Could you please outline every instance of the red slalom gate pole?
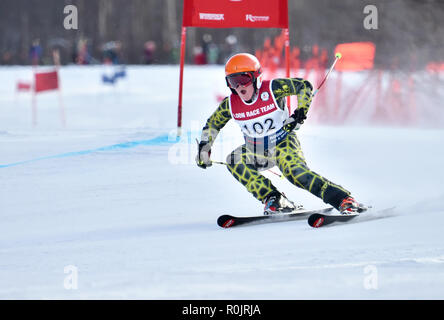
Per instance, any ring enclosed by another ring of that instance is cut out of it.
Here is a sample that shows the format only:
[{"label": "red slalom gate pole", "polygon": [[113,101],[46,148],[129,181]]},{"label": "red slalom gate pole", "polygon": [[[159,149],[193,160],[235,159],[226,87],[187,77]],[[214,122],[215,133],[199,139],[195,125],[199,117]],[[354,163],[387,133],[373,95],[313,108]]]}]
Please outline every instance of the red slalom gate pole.
[{"label": "red slalom gate pole", "polygon": [[[61,125],[62,123],[63,128],[66,128],[66,118],[64,105],[62,96],[61,92],[61,88],[60,81],[58,81],[58,92],[59,106]],[[59,72],[61,64],[60,61],[60,55],[58,50],[54,50],[53,53],[53,57],[55,68],[57,75],[58,79],[60,79],[59,77],[60,73]]]},{"label": "red slalom gate pole", "polygon": [[178,107],[177,128],[177,136],[181,136],[182,118],[182,104],[183,82],[183,77],[184,61],[185,57],[186,35],[186,27],[182,27],[181,38],[180,60],[180,66],[179,87]]},{"label": "red slalom gate pole", "polygon": [[290,54],[289,35],[289,30],[288,28],[284,30],[285,38],[285,49],[286,67],[286,77],[289,78],[290,76]]},{"label": "red slalom gate pole", "polygon": [[[285,49],[286,67],[286,77],[289,78],[290,78],[290,53],[289,34],[289,30],[287,27],[284,31],[285,41]],[[287,106],[290,106],[290,96],[288,96],[287,99]],[[289,112],[291,112],[290,109]]]}]

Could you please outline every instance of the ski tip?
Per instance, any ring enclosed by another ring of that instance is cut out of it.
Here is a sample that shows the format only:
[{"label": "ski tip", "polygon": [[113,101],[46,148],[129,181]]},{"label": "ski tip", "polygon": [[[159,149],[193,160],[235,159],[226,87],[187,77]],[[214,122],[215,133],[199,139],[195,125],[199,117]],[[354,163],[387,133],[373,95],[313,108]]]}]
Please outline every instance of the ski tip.
[{"label": "ski tip", "polygon": [[235,221],[234,217],[233,217],[229,215],[223,215],[218,218],[217,223],[220,227],[224,228],[228,228],[232,227]]},{"label": "ski tip", "polygon": [[312,214],[308,219],[308,223],[311,227],[316,228],[317,228],[321,227],[324,223],[325,219],[323,215],[321,214]]}]

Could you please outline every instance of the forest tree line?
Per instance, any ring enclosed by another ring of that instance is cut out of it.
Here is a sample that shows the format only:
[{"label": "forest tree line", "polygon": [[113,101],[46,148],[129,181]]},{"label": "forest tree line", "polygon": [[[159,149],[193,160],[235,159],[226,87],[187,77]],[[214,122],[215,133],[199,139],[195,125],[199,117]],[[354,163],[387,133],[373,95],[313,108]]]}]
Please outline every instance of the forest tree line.
[{"label": "forest tree line", "polygon": [[[0,5],[0,64],[32,64],[32,55],[40,54],[38,64],[51,64],[51,49],[60,49],[62,64],[76,63],[89,64],[103,63],[107,59],[118,59],[118,63],[133,64],[174,64],[179,62],[180,37],[183,0],[1,0]],[[444,0],[374,0],[370,1],[352,0],[289,0],[290,45],[301,49],[301,57],[310,55],[312,46],[317,45],[332,52],[337,43],[360,41],[373,41],[376,45],[376,67],[395,67],[421,68],[430,61],[443,60],[444,53]],[[222,63],[234,51],[252,52],[262,47],[265,39],[280,34],[279,29],[222,29],[188,28],[186,63],[197,63],[196,56],[204,50],[206,54],[210,48],[213,52],[206,63]],[[63,11],[66,5],[75,5],[78,11],[78,30],[66,30],[63,25],[65,15]],[[374,5],[378,11],[378,30],[368,30],[362,25],[365,18],[364,7],[369,4]]]}]

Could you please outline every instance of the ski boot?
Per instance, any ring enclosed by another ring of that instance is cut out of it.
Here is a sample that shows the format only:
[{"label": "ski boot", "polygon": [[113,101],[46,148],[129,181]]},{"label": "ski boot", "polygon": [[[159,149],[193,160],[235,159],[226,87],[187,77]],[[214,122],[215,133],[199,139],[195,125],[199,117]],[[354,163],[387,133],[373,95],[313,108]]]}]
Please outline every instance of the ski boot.
[{"label": "ski boot", "polygon": [[264,202],[265,205],[264,210],[264,215],[276,214],[283,213],[289,213],[294,211],[303,209],[302,205],[297,206],[289,200],[282,194],[276,191],[269,194],[266,198]]},{"label": "ski boot", "polygon": [[362,204],[358,203],[354,198],[349,196],[342,201],[339,207],[339,210],[341,214],[345,215],[349,215],[349,214],[353,215],[358,214],[367,210],[368,208]]}]

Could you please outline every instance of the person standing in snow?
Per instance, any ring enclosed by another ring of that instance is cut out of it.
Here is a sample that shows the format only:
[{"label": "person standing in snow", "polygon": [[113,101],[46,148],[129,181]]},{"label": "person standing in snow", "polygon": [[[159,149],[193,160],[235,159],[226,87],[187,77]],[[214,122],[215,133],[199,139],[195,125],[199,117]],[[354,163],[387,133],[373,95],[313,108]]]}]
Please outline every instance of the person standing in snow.
[{"label": "person standing in snow", "polygon": [[[336,209],[343,214],[347,214],[364,211],[364,206],[356,201],[347,190],[309,169],[307,165],[299,142],[294,130],[302,124],[306,118],[311,103],[313,87],[309,81],[298,78],[281,78],[263,81],[260,63],[256,57],[247,53],[240,53],[230,57],[225,66],[226,82],[232,93],[221,102],[217,109],[208,119],[202,131],[201,140],[198,145],[198,153],[196,157],[196,162],[199,167],[204,169],[211,166],[211,148],[220,130],[232,119],[240,126],[246,142],[229,154],[227,158],[227,167],[230,173],[258,200],[265,204],[264,215],[290,212],[299,208],[276,189],[272,182],[259,172],[272,167],[277,166],[288,181],[298,187],[308,191]],[[286,102],[286,96],[297,95],[298,105],[295,111],[290,116]]]}]

